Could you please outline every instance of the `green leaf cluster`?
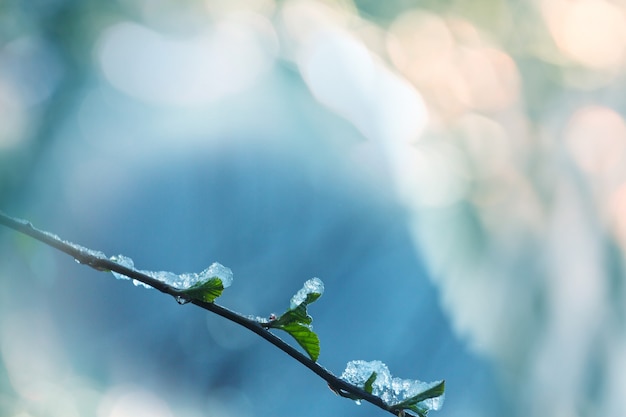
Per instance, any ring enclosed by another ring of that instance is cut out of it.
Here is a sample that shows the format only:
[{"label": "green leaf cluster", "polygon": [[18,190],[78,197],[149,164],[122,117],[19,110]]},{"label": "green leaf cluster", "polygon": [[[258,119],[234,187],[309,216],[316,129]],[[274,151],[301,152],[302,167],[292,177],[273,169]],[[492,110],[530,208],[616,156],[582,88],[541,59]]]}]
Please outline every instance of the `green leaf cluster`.
[{"label": "green leaf cluster", "polygon": [[189,299],[199,300],[207,302],[212,302],[222,294],[224,287],[221,279],[217,277],[213,277],[208,280],[198,283],[187,289],[182,292],[182,297]]},{"label": "green leaf cluster", "polygon": [[[430,399],[434,399],[443,395],[445,390],[445,381],[436,382],[422,391],[409,397],[402,399],[405,395],[393,388],[394,384],[409,383],[420,383],[419,381],[403,380],[394,377],[392,381],[385,381],[382,386],[374,386],[379,375],[376,371],[372,371],[368,378],[364,382],[356,383],[357,386],[361,388],[366,392],[381,398],[389,408],[387,409],[393,412],[399,416],[403,417],[407,415],[416,415],[420,417],[426,417],[430,410],[439,408],[425,401]],[[340,395],[355,400],[358,404],[364,397],[348,393],[343,393]],[[391,378],[390,375],[384,376],[383,374],[382,379]],[[350,379],[348,377],[348,382],[353,383]]]},{"label": "green leaf cluster", "polygon": [[293,337],[296,341],[305,351],[313,361],[317,361],[320,351],[320,344],[319,337],[311,328],[312,318],[307,311],[307,306],[317,300],[322,294],[311,291],[301,303],[293,308],[288,309],[284,314],[268,323],[268,327],[278,329],[285,331]]}]

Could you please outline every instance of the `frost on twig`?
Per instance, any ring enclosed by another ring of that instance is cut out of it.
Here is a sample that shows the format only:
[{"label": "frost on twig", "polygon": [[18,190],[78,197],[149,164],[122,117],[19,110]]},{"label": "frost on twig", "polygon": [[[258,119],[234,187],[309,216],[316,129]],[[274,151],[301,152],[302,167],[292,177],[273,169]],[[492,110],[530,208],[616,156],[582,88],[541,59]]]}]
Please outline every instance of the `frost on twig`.
[{"label": "frost on twig", "polygon": [[[191,289],[197,289],[205,287],[212,280],[219,279],[220,283],[214,282],[215,286],[221,285],[222,289],[229,287],[233,280],[233,275],[232,270],[216,262],[199,273],[187,273],[177,274],[167,271],[149,271],[141,270],[140,272],[157,280],[177,290],[189,293]],[[130,269],[134,269],[134,261],[129,257],[122,255],[118,255],[110,258],[113,261]],[[112,271],[113,275],[118,279],[130,279],[127,275]],[[133,284],[143,286],[147,288],[151,288],[151,286],[133,278]],[[191,291],[192,295],[195,292]]]}]

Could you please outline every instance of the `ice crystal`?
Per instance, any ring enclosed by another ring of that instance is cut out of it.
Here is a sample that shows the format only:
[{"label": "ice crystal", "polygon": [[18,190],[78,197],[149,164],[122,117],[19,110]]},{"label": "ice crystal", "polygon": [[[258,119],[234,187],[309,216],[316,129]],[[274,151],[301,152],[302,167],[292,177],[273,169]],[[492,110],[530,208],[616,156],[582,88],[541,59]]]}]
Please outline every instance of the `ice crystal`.
[{"label": "ice crystal", "polygon": [[317,294],[322,295],[324,291],[324,285],[322,281],[318,278],[313,278],[306,281],[301,289],[291,298],[290,305],[290,309],[295,309],[306,300],[309,294]]},{"label": "ice crystal", "polygon": [[[342,379],[349,383],[362,388],[375,371],[376,377],[372,385],[372,394],[379,397],[388,405],[396,405],[421,393],[441,383],[441,381],[427,383],[417,380],[404,379],[392,377],[388,368],[382,361],[369,361],[358,360],[349,362],[341,376]],[[429,410],[439,410],[443,404],[444,396],[441,396],[424,400],[419,403]]]},{"label": "ice crystal", "polygon": [[[224,288],[228,287],[232,284],[233,276],[232,271],[228,268],[218,263],[214,263],[200,273],[187,273],[177,274],[166,271],[149,271],[141,270],[140,272],[163,283],[180,290],[185,290],[197,285],[208,281],[213,278],[219,278]],[[111,256],[111,260],[130,269],[134,269],[134,263],[132,259],[123,255]],[[117,279],[130,279],[124,275],[113,271],[112,272]],[[132,280],[137,285],[142,285],[149,288],[151,287],[136,280]]]}]

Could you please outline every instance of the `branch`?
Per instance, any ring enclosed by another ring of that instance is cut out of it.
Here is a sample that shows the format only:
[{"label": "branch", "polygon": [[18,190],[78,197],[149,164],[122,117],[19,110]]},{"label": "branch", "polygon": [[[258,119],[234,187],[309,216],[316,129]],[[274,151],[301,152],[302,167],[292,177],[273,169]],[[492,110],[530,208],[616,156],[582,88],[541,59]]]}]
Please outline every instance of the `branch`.
[{"label": "branch", "polygon": [[[291,300],[291,307],[282,316],[265,321],[248,318],[214,302],[227,284],[224,277],[214,276],[182,290],[171,285],[172,281],[156,279],[157,274],[147,271],[140,271],[133,268],[132,262],[125,266],[107,257],[104,253],[90,249],[62,239],[56,235],[36,228],[28,221],[11,217],[0,211],[0,224],[32,237],[71,256],[79,262],[99,271],[114,272],[143,283],[173,297],[181,304],[190,303],[223,317],[257,334],[308,368],[325,381],[333,392],[343,397],[359,401],[366,401],[384,410],[401,417],[406,415],[406,411],[425,417],[429,410],[438,410],[443,403],[445,380],[428,384],[415,380],[392,379],[386,366],[381,361],[350,361],[341,379],[316,362],[319,351],[319,338],[311,331],[310,324],[312,319],[307,313],[306,306],[320,297],[323,291],[323,284],[317,277],[307,281],[302,289]],[[309,355],[308,357],[269,331],[273,328],[284,330],[296,339],[296,340]],[[379,375],[383,382],[376,382]]]},{"label": "branch", "polygon": [[404,415],[404,410],[396,405],[390,405],[386,403],[379,397],[371,393],[371,383],[368,391],[350,383],[338,377],[269,331],[271,322],[263,323],[249,318],[215,303],[185,297],[185,291],[175,288],[144,273],[135,269],[126,267],[106,257],[104,253],[92,250],[62,239],[55,235],[36,228],[28,221],[11,217],[0,211],[0,224],[38,240],[71,256],[80,263],[100,271],[113,271],[146,284],[161,292],[172,296],[180,303],[188,302],[218,315],[255,333],[305,366],[325,381],[331,390],[342,397],[363,400],[395,415]]}]

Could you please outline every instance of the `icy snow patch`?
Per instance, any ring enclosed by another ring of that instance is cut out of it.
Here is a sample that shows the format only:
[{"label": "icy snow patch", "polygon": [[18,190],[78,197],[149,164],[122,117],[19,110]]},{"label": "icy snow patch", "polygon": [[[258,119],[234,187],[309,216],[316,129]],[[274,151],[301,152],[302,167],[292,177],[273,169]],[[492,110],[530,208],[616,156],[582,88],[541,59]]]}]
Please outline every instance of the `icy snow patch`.
[{"label": "icy snow patch", "polygon": [[[200,273],[189,273],[177,274],[166,271],[150,271],[140,270],[140,272],[153,278],[163,283],[180,290],[185,290],[202,283],[206,282],[215,277],[220,279],[224,288],[228,287],[232,284],[233,276],[232,270],[216,262],[212,264]],[[134,269],[134,263],[132,259],[123,255],[111,256],[111,260],[123,266]],[[112,272],[117,279],[130,279],[124,275],[113,271]],[[133,279],[134,285],[142,285],[148,288],[152,287]]]},{"label": "icy snow patch", "polygon": [[[392,377],[388,368],[382,361],[370,361],[356,360],[348,363],[340,378],[353,385],[363,388],[366,382],[374,371],[377,375],[372,385],[372,394],[379,397],[388,405],[395,405],[435,386],[442,381],[427,383],[417,380],[413,380],[397,378]],[[418,404],[422,404],[430,410],[439,410],[443,404],[444,395],[438,397],[425,400]]]},{"label": "icy snow patch", "polygon": [[[58,235],[45,231],[40,232],[52,239],[69,246],[78,251],[83,255],[86,255],[101,259],[106,259],[107,257],[103,252],[90,249],[67,240],[61,239]],[[25,224],[32,226],[32,224],[24,220]],[[76,262],[80,262],[77,260],[76,258]]]},{"label": "icy snow patch", "polygon": [[[132,259],[123,255],[119,255],[115,256],[111,256],[110,260],[130,269],[134,269],[134,263]],[[118,279],[127,280],[125,279],[131,279],[125,275],[118,273],[114,271],[111,271],[114,276]],[[133,279],[133,284],[137,286],[143,286],[146,288],[153,288],[148,285],[137,280]]]},{"label": "icy snow patch", "polygon": [[318,278],[313,278],[306,281],[303,286],[292,298],[290,302],[290,308],[294,309],[304,302],[309,294],[316,293],[322,295],[324,291],[324,285],[322,281]]}]

